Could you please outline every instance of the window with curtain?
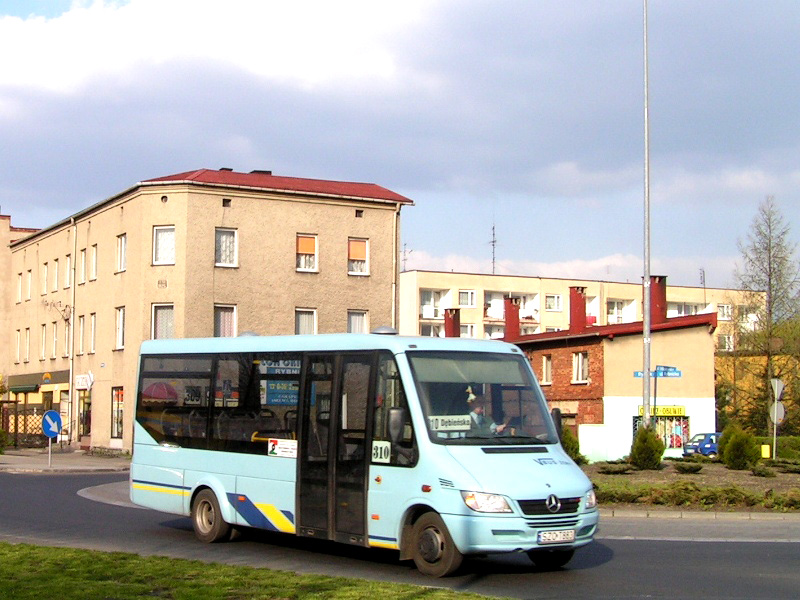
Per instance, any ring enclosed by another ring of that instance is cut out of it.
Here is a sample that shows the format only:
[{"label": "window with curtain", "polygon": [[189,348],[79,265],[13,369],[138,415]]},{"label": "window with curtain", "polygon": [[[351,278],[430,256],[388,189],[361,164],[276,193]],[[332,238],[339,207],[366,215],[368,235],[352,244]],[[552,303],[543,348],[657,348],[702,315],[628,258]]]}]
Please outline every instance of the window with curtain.
[{"label": "window with curtain", "polygon": [[158,226],[153,228],[153,265],[170,265],[175,264],[175,226]]},{"label": "window with curtain", "polygon": [[316,309],[296,309],[295,314],[295,334],[316,334]]},{"label": "window with curtain", "polygon": [[348,311],[347,328],[347,333],[368,333],[367,311],[350,310]]},{"label": "window with curtain", "polygon": [[233,267],[237,266],[237,229],[215,228],[215,266]]},{"label": "window with curtain", "polygon": [[116,307],[116,333],[115,337],[116,349],[123,349],[125,344],[125,307]]},{"label": "window with curtain", "polygon": [[364,239],[348,238],[348,274],[363,275],[368,274],[368,240]]},{"label": "window with curtain", "polygon": [[577,352],[573,354],[573,374],[572,383],[588,383],[589,371],[589,363],[588,352]]},{"label": "window with curtain", "polygon": [[542,358],[542,371],[541,384],[552,384],[552,355],[544,355]]},{"label": "window with curtain", "polygon": [[170,304],[154,304],[152,308],[152,331],[151,333],[152,339],[168,339],[174,337],[174,305]]},{"label": "window with curtain", "polygon": [[236,337],[236,313],[235,306],[227,305],[214,305],[214,337]]},{"label": "window with curtain", "polygon": [[297,234],[296,239],[296,269],[299,271],[317,271],[317,238],[315,235],[301,234]]},{"label": "window with curtain", "polygon": [[124,393],[122,387],[112,387],[112,394],[111,427],[111,438],[118,439],[122,438],[123,432]]}]

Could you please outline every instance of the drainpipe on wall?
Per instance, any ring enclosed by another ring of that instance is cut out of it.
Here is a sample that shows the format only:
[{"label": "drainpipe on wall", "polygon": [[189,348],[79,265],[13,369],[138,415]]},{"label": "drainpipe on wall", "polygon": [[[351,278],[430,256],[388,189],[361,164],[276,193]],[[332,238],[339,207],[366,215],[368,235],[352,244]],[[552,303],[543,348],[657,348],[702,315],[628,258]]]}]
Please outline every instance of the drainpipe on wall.
[{"label": "drainpipe on wall", "polygon": [[452,337],[460,337],[460,309],[456,308],[448,308],[444,310],[444,327],[445,337],[451,338]]},{"label": "drainpipe on wall", "polygon": [[398,202],[395,209],[395,217],[393,221],[393,242],[394,246],[393,250],[392,269],[392,313],[391,317],[392,321],[391,325],[396,331],[397,327],[397,300],[398,288],[397,284],[398,278],[398,262],[397,257],[400,250],[399,237],[399,222],[401,205]]}]

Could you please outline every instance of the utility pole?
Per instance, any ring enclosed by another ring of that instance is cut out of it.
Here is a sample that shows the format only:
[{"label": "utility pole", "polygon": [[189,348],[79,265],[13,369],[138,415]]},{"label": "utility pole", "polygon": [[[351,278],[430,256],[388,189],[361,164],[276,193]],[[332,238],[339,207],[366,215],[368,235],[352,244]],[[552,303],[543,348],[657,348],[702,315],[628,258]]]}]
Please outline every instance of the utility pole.
[{"label": "utility pole", "polygon": [[648,75],[648,51],[647,36],[648,32],[647,15],[647,0],[643,0],[643,42],[644,54],[643,58],[644,72],[644,239],[643,308],[643,422],[644,426],[650,426],[650,382],[651,346],[651,287],[650,264],[650,194],[649,135],[649,123],[648,90],[649,86]]}]

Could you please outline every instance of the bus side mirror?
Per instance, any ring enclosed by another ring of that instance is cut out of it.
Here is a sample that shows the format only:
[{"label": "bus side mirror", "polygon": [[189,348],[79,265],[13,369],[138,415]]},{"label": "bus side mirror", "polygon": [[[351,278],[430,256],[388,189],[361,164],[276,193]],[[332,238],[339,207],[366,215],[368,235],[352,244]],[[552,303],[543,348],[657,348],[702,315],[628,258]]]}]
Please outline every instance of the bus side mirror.
[{"label": "bus side mirror", "polygon": [[403,433],[407,419],[406,418],[406,410],[401,407],[390,407],[388,413],[388,429],[389,437],[392,443],[395,444],[399,443],[402,439]]},{"label": "bus side mirror", "polygon": [[563,429],[561,409],[557,408],[553,408],[551,411],[551,415],[555,426],[558,437],[560,441],[563,439]]}]

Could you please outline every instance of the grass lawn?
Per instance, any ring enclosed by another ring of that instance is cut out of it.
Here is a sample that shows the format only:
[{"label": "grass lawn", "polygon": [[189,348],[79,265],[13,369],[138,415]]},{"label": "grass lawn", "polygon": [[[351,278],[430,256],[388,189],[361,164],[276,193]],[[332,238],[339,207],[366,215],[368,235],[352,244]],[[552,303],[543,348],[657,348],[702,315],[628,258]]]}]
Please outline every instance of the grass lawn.
[{"label": "grass lawn", "polygon": [[353,599],[376,598],[441,600],[486,598],[479,595],[417,586],[316,575],[299,575],[284,571],[225,565],[161,557],[146,557],[118,552],[110,553],[74,549],[0,543],[0,598],[18,600],[40,600],[44,598],[56,598],[60,600],[119,600],[148,598],[186,600],[227,600],[325,598]]}]

